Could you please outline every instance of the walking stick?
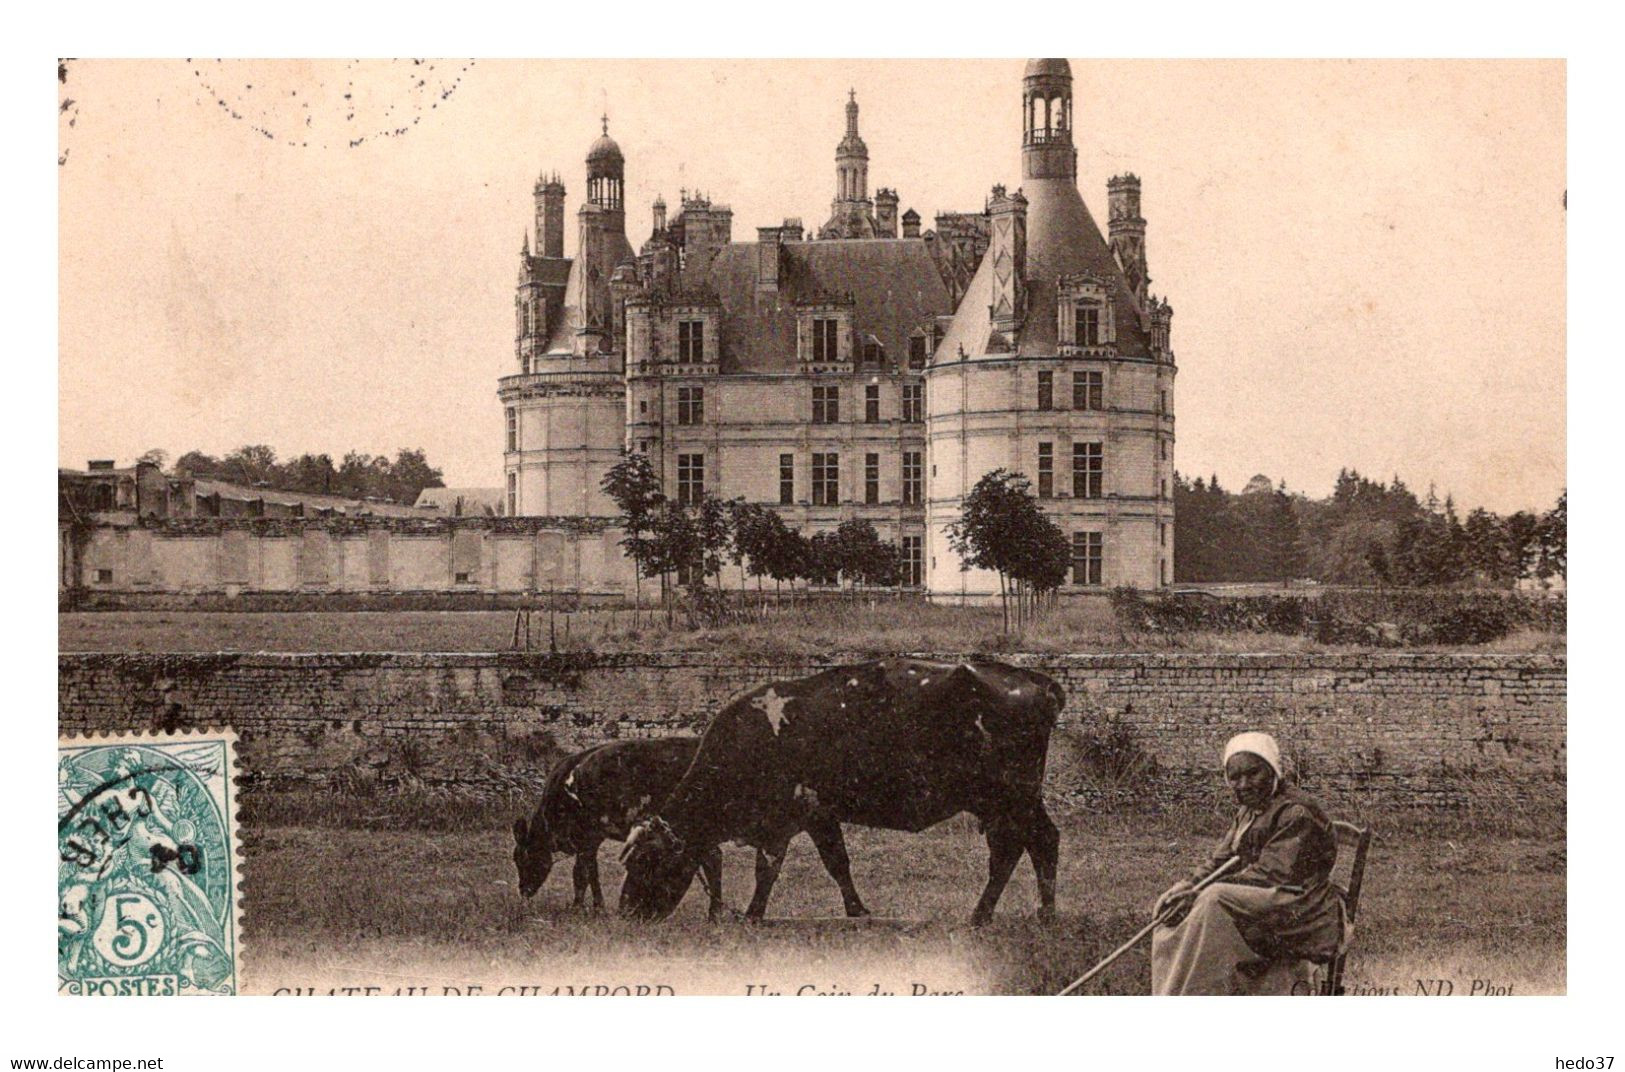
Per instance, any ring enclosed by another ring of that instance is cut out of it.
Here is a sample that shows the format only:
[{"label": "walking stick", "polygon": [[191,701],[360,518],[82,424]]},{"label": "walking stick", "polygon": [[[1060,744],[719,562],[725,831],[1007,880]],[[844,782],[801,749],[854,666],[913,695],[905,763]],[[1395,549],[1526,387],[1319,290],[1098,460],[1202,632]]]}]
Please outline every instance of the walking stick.
[{"label": "walking stick", "polygon": [[[1173,912],[1169,906],[1149,923],[1082,976],[1061,991],[1058,996],[1065,996],[1072,993],[1096,976],[1135,946],[1158,926],[1167,920]],[[1195,885],[1191,892],[1200,891],[1232,870],[1241,862],[1240,857],[1232,856]]]}]

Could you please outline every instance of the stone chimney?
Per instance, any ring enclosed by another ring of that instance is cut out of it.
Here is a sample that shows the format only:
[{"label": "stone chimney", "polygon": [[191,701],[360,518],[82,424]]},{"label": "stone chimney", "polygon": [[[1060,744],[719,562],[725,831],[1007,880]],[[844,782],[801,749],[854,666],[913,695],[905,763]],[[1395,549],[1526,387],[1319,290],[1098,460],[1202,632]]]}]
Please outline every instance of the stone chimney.
[{"label": "stone chimney", "polygon": [[993,287],[990,305],[990,314],[993,330],[1005,335],[1012,340],[1024,321],[1026,297],[1026,246],[1027,200],[1019,190],[1007,195],[1003,185],[994,187],[987,209],[991,218],[990,242],[986,255],[991,262]]},{"label": "stone chimney", "polygon": [[564,210],[566,190],[557,174],[538,178],[534,191],[536,212],[536,230],[537,252],[539,256],[550,258],[563,258],[565,217]]},{"label": "stone chimney", "polygon": [[1109,237],[1112,250],[1139,306],[1145,308],[1149,281],[1145,241],[1146,221],[1141,215],[1141,183],[1138,177],[1130,173],[1113,177],[1107,183]]},{"label": "stone chimney", "polygon": [[892,238],[897,237],[897,211],[899,199],[895,189],[882,187],[875,193],[875,231],[877,237]]},{"label": "stone chimney", "polygon": [[902,238],[919,238],[921,218],[915,210],[911,208],[902,214]]},{"label": "stone chimney", "polygon": [[782,224],[783,242],[800,242],[804,240],[804,229],[802,220],[798,218],[786,218]]},{"label": "stone chimney", "polygon": [[758,293],[776,292],[779,286],[782,252],[781,248],[784,238],[784,227],[758,227],[756,288]]}]

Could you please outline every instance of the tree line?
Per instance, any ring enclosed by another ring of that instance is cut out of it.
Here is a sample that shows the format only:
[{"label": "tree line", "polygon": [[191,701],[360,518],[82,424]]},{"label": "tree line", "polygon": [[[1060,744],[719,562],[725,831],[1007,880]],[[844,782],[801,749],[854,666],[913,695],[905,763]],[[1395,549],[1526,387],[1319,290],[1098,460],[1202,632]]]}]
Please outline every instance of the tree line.
[{"label": "tree line", "polygon": [[760,593],[771,578],[779,595],[786,584],[893,586],[901,584],[903,566],[899,549],[881,539],[871,523],[856,519],[845,521],[836,530],[807,537],[790,527],[771,508],[739,499],[725,501],[710,492],[703,492],[691,503],[668,498],[646,454],[628,453],[607,472],[600,485],[620,510],[621,546],[635,565],[635,586],[645,579],[659,579],[662,605],[672,614],[672,597],[679,588],[701,594],[712,577],[720,589],[725,564],[739,568],[742,589],[753,578]]},{"label": "tree line", "polygon": [[[340,496],[353,499],[375,499],[410,505],[416,501],[423,488],[444,487],[441,469],[429,465],[424,449],[399,448],[394,458],[355,451],[347,452],[337,465],[329,453],[303,454],[281,463],[273,447],[260,444],[242,446],[218,458],[197,450],[188,451],[175,460],[172,473],[276,490]],[[161,450],[151,450],[140,458],[166,468],[169,454]]]},{"label": "tree line", "polygon": [[[849,519],[833,530],[806,536],[789,526],[773,508],[739,499],[724,501],[707,491],[686,504],[664,496],[660,479],[646,455],[631,452],[609,470],[600,485],[620,510],[621,546],[635,564],[635,584],[659,578],[661,599],[669,620],[673,613],[672,595],[680,588],[701,595],[712,577],[720,589],[723,568],[729,563],[739,569],[742,590],[753,578],[760,593],[771,578],[777,596],[787,585],[893,587],[905,581],[901,549],[883,540],[869,520]],[[966,498],[959,518],[949,525],[949,542],[965,570],[984,567],[998,574],[1007,630],[1032,617],[1066,579],[1070,550],[1066,535],[1043,514],[1027,477],[1001,469],[985,475]]]},{"label": "tree line", "polygon": [[1329,497],[1316,500],[1257,475],[1239,492],[1225,491],[1216,476],[1191,480],[1175,475],[1175,580],[1180,582],[1316,580],[1327,584],[1419,587],[1470,584],[1507,587],[1523,577],[1566,577],[1566,490],[1545,513],[1520,511],[1503,516],[1477,507],[1462,517],[1451,495],[1441,501],[1432,487],[1420,498],[1396,475],[1387,484],[1364,476],[1354,469],[1341,470]]}]

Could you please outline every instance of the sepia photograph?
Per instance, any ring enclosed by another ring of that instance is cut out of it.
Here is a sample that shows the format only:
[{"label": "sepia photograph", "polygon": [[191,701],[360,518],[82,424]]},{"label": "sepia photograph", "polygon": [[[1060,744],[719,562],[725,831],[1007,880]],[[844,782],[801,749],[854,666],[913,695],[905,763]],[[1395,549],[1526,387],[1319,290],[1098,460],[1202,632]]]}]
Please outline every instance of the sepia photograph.
[{"label": "sepia photograph", "polygon": [[1077,996],[1523,997],[1568,994],[1567,69],[1564,60],[600,60],[64,59],[58,63],[57,993],[63,996]]}]

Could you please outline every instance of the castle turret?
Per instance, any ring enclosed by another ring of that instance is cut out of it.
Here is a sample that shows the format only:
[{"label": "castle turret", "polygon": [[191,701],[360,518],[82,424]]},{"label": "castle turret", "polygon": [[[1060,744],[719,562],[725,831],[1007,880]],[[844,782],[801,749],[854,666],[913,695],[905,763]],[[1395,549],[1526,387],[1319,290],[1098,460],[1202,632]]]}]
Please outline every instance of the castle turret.
[{"label": "castle turret", "polygon": [[605,115],[602,136],[591,145],[586,158],[588,194],[579,214],[580,240],[577,259],[580,278],[581,332],[600,336],[600,348],[607,348],[613,338],[613,320],[609,280],[618,266],[634,260],[633,251],[625,235],[624,200],[624,158],[618,145],[607,133],[607,119]]},{"label": "castle turret", "polygon": [[1063,59],[1036,59],[1027,64],[1023,84],[1024,115],[1023,179],[1065,179],[1075,183],[1077,171],[1076,151],[1072,138],[1073,119],[1072,80],[1069,63]]},{"label": "castle turret", "polygon": [[869,199],[867,189],[868,165],[868,150],[858,131],[858,106],[855,100],[855,90],[850,90],[846,109],[846,131],[836,151],[836,193],[832,203],[832,216],[819,233],[820,238],[869,238],[876,236],[875,205]]}]

